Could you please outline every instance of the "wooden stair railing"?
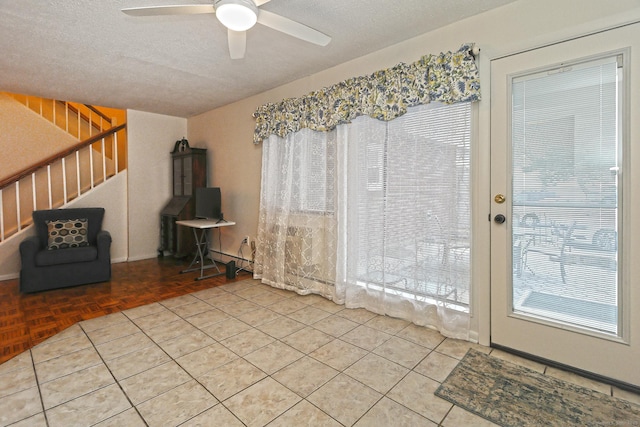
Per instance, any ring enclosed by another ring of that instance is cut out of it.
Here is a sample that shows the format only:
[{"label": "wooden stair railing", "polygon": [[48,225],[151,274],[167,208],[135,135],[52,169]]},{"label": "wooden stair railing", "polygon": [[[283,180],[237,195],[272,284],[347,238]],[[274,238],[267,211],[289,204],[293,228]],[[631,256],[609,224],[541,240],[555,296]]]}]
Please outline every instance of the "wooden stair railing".
[{"label": "wooden stair railing", "polygon": [[0,243],[31,223],[31,211],[39,209],[49,209],[61,207],[122,171],[125,166],[119,164],[118,150],[123,148],[118,145],[119,138],[125,141],[126,123],[108,129],[0,181]]},{"label": "wooden stair railing", "polygon": [[91,105],[25,95],[3,92],[3,94],[13,99],[27,108],[66,132],[78,140],[83,140],[92,136],[97,132],[102,132],[115,126],[114,118],[109,117],[97,108]]}]

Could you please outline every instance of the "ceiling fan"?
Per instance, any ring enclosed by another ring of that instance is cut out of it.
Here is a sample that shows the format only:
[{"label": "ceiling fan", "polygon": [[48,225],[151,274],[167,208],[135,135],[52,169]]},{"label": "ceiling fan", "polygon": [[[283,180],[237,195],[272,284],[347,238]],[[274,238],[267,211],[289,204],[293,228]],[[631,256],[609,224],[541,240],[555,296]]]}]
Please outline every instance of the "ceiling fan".
[{"label": "ceiling fan", "polygon": [[246,31],[258,23],[302,40],[321,46],[325,46],[331,41],[330,37],[310,27],[277,14],[258,8],[271,0],[214,0],[212,4],[172,5],[129,8],[121,9],[124,13],[134,16],[183,15],[194,14],[215,14],[218,19],[228,30],[228,45],[231,59],[240,59],[244,57],[246,49]]}]

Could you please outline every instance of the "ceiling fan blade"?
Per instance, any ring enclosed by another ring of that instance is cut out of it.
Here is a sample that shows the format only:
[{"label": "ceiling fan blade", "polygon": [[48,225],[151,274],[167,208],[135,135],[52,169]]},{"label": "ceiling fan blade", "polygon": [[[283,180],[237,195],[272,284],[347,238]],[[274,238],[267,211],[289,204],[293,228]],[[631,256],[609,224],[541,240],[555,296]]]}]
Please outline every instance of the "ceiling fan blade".
[{"label": "ceiling fan blade", "polygon": [[180,15],[201,14],[216,13],[213,4],[194,4],[192,5],[176,5],[154,6],[146,7],[126,8],[122,9],[123,13],[133,16],[148,16],[171,15]]},{"label": "ceiling fan blade", "polygon": [[258,7],[269,2],[271,0],[254,0],[255,5]]},{"label": "ceiling fan blade", "polygon": [[228,29],[228,43],[229,51],[231,59],[240,59],[244,58],[246,49],[246,31],[235,31]]},{"label": "ceiling fan blade", "polygon": [[331,41],[331,37],[312,28],[300,23],[268,11],[260,9],[257,22],[273,29],[305,41],[321,46],[325,46]]}]

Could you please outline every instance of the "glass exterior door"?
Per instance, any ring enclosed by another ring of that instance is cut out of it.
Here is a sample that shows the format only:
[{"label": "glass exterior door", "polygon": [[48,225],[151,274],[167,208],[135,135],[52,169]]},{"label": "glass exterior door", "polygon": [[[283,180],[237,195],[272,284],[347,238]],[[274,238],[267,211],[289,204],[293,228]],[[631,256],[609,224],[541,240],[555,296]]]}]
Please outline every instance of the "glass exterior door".
[{"label": "glass exterior door", "polygon": [[494,60],[491,66],[491,340],[493,346],[509,349],[640,387],[640,370],[636,368],[640,355],[640,287],[633,286],[640,274],[637,261],[640,245],[633,236],[640,228],[640,204],[636,178],[640,158],[633,146],[640,136],[640,124],[629,117],[637,117],[640,111],[640,100],[630,94],[638,93],[640,62],[630,51],[640,48],[640,25],[636,24]]}]

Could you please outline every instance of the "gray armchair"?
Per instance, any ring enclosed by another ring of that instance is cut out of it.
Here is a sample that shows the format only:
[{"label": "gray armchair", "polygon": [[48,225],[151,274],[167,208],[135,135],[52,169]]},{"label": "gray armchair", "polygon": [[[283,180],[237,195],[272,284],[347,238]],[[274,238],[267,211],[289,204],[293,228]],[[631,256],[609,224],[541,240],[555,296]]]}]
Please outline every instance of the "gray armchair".
[{"label": "gray armchair", "polygon": [[32,213],[36,234],[26,239],[20,244],[21,267],[20,276],[20,291],[25,292],[32,292],[98,282],[107,281],[111,279],[111,262],[110,255],[111,237],[109,232],[101,229],[104,215],[104,208],[72,208],[70,209],[38,210]]}]

